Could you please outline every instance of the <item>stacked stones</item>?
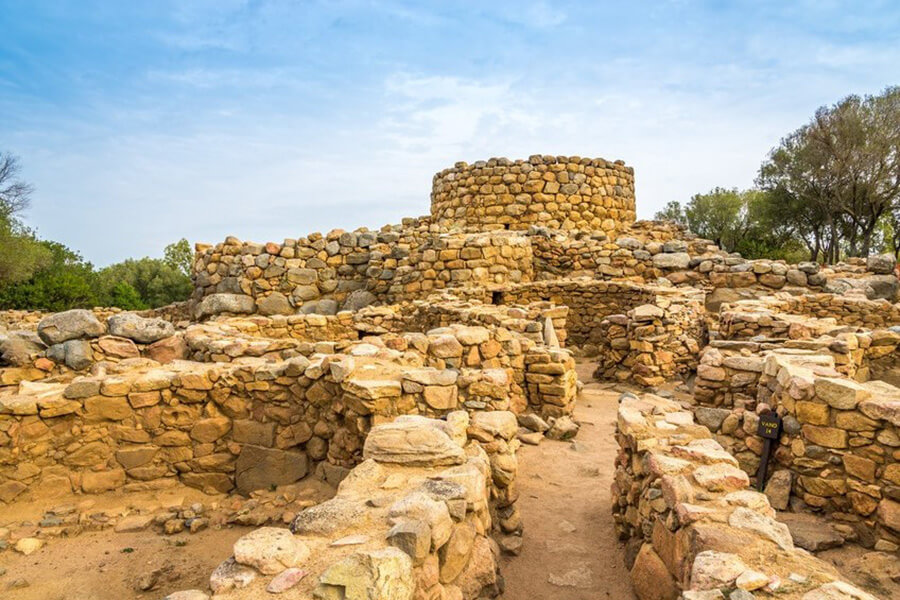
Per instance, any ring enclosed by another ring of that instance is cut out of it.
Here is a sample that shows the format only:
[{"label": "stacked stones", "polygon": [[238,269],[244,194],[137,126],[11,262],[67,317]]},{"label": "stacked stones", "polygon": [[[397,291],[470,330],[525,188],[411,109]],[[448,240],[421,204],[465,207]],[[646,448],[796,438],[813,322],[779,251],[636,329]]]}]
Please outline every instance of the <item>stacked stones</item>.
[{"label": "stacked stones", "polygon": [[690,295],[658,295],[655,304],[640,305],[623,315],[613,315],[601,321],[600,330],[602,334],[599,350],[599,364],[594,377],[634,382],[644,386],[658,386],[673,376],[693,370],[696,366],[697,356],[706,338],[700,298]]},{"label": "stacked stones", "polygon": [[[847,377],[847,372],[864,377],[867,367],[852,369],[852,362],[863,360],[867,349],[880,356],[883,348],[896,349],[896,333],[882,339],[892,345],[870,345],[879,336],[848,334],[823,349],[784,348],[771,344],[726,342],[704,350],[694,391],[695,415],[737,458],[742,469],[754,475],[764,446],[756,433],[760,413],[773,408],[783,419],[783,433],[774,454],[775,464],[784,471],[774,474],[766,489],[777,509],[808,508],[828,514],[840,521],[847,534],[866,546],[895,552],[900,546],[900,511],[897,460],[900,456],[897,425],[900,421],[900,390],[878,380],[860,384]],[[865,348],[850,343],[863,339]],[[793,487],[794,501],[789,501]]]},{"label": "stacked stones", "polygon": [[709,430],[694,423],[691,413],[683,411],[677,403],[647,394],[638,398],[627,394],[620,400],[616,436],[620,447],[613,490],[614,516],[620,538],[628,541],[627,563],[635,592],[639,600],[700,600],[729,597],[733,600],[773,595],[786,599],[823,600],[840,597],[874,600],[871,596],[840,580],[833,567],[795,547],[787,526],[775,520],[775,513],[765,495],[748,490],[749,478],[737,466],[737,461],[710,437]]},{"label": "stacked stones", "polygon": [[555,229],[572,230],[602,230],[610,233],[623,228],[635,220],[634,186],[633,170],[620,161],[610,162],[600,159],[535,155],[527,161],[495,158],[470,165],[462,162],[435,175],[433,181],[431,208],[432,220],[442,228],[457,227],[479,229],[524,229],[534,223]]},{"label": "stacked stones", "polygon": [[0,386],[16,386],[22,381],[35,381],[69,371],[84,371],[99,362],[114,363],[144,357],[164,362],[185,357],[185,349],[172,324],[164,319],[142,317],[135,313],[115,312],[102,323],[92,311],[77,309],[45,316],[38,324],[36,334],[24,331],[13,332],[0,342],[0,353],[12,368],[0,369]]},{"label": "stacked stones", "polygon": [[532,250],[528,238],[510,233],[499,232],[491,234],[483,233],[464,235],[443,235],[436,238],[412,258],[417,259],[406,277],[401,277],[390,289],[390,297],[406,299],[447,287],[476,286],[493,286],[531,281],[533,277],[533,261]]},{"label": "stacked stones", "polygon": [[473,412],[512,409],[520,412],[530,405],[538,412],[572,411],[575,387],[559,383],[574,381],[574,363],[564,350],[547,351],[551,360],[539,364],[559,371],[547,385],[532,391],[523,386],[533,365],[525,361],[526,349],[536,346],[503,328],[456,325],[426,333],[391,334],[347,346],[344,354],[295,356],[286,360],[243,357],[239,363],[174,363],[169,367],[112,369],[109,375],[77,378],[70,383],[29,384],[13,396],[0,396],[0,485],[6,502],[32,486],[54,485],[94,492],[178,477],[182,483],[206,490],[226,491],[236,486],[241,492],[294,481],[306,474],[310,460],[348,467],[356,463],[370,425],[409,412],[439,416],[461,407]]},{"label": "stacked stones", "polygon": [[[387,226],[377,233],[363,229],[352,232],[334,230],[325,235],[314,233],[300,239],[287,239],[282,243],[255,244],[229,237],[224,243],[212,246],[198,244],[193,270],[195,290],[193,300],[201,306],[208,304],[196,313],[198,317],[220,312],[275,314],[292,314],[299,311],[332,314],[341,306],[353,309],[362,308],[360,294],[348,304],[352,292],[386,291],[401,266],[407,266],[410,250],[424,244],[429,228],[428,219],[409,219],[399,226]],[[208,297],[222,294],[241,296],[225,307],[214,307]]]},{"label": "stacked stones", "polygon": [[[422,600],[430,598],[465,600],[499,595],[495,543],[490,539],[489,482],[492,476],[491,460],[477,441],[467,441],[468,414],[454,413],[444,422],[409,416],[372,429],[365,447],[365,461],[350,472],[332,499],[301,512],[292,522],[290,530],[268,527],[247,534],[234,543],[233,556],[221,564],[210,577],[210,590],[217,596],[244,597],[286,592],[324,599],[389,598],[393,600]],[[187,597],[209,599],[203,590],[180,593]]]},{"label": "stacked stones", "polygon": [[485,411],[471,413],[470,423],[467,432],[468,437],[478,443],[488,456],[491,469],[490,492],[492,517],[494,529],[508,535],[521,536],[523,525],[521,516],[516,504],[519,494],[516,482],[518,475],[518,461],[515,453],[521,445],[517,437],[518,423],[514,414],[508,411]]},{"label": "stacked stones", "polygon": [[757,388],[765,357],[772,352],[798,360],[814,360],[809,356],[825,356],[823,360],[843,375],[858,381],[868,381],[872,373],[879,374],[894,367],[896,362],[895,354],[900,343],[900,332],[889,330],[877,330],[869,332],[846,332],[831,336],[797,340],[773,339],[760,339],[756,341],[734,340],[713,340],[701,353],[694,386],[694,399],[705,406],[724,407],[755,407]]},{"label": "stacked stones", "polygon": [[589,279],[568,280],[539,282],[514,287],[503,292],[502,302],[523,304],[533,302],[548,301],[554,304],[567,306],[569,311],[566,323],[567,343],[579,346],[587,355],[596,354],[598,344],[603,343],[604,335],[599,326],[606,316],[625,312],[637,306],[655,302],[657,298],[657,292],[671,294],[676,292],[625,281],[601,281]]},{"label": "stacked stones", "polygon": [[740,301],[722,305],[719,321],[719,333],[725,340],[763,336],[771,338],[788,337],[794,339],[816,337],[842,326],[861,327],[869,329],[882,329],[900,322],[900,308],[884,299],[872,300],[857,296],[844,296],[832,294],[808,294],[800,296],[778,295]]},{"label": "stacked stones", "polygon": [[800,430],[786,429],[781,441],[785,465],[797,475],[794,490],[806,505],[834,516],[854,527],[862,543],[880,550],[897,551],[900,547],[900,417],[900,389],[878,380],[861,384],[843,377],[830,366],[801,365],[776,355],[767,357],[760,385],[760,399],[785,416],[795,417]]},{"label": "stacked stones", "polygon": [[575,369],[575,361],[571,354],[565,350],[542,347],[534,347],[525,356],[526,373],[525,377],[527,384],[530,409],[544,417],[560,417],[572,414],[577,394],[577,377]]}]

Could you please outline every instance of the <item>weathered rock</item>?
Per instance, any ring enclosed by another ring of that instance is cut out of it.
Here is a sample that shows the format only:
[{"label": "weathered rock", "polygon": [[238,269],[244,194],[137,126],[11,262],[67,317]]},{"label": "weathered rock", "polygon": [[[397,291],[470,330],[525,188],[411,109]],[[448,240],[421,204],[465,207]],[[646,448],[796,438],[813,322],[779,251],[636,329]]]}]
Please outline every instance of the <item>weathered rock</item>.
[{"label": "weathered rock", "polygon": [[692,566],[690,582],[691,589],[702,590],[709,590],[731,585],[747,568],[741,558],[734,554],[708,550],[699,553],[695,558]]},{"label": "weathered rock", "polygon": [[271,575],[279,573],[285,569],[302,565],[309,556],[310,552],[306,544],[286,529],[270,527],[264,527],[246,534],[235,542],[233,550],[235,561],[240,564],[252,567],[264,574]]},{"label": "weathered rock", "polygon": [[573,421],[569,416],[563,416],[554,420],[550,428],[545,434],[548,438],[556,440],[565,440],[570,439],[576,436],[580,428],[578,424]]},{"label": "weathered rock", "polygon": [[439,552],[441,565],[440,572],[440,582],[449,583],[455,580],[469,561],[476,535],[475,527],[468,520],[453,526],[452,532],[447,542],[441,547]]},{"label": "weathered rock", "polygon": [[451,437],[436,425],[431,425],[418,421],[399,421],[377,426],[371,430],[364,444],[363,457],[381,462],[420,466],[433,466],[459,464],[465,463],[465,452]]},{"label": "weathered rock", "polygon": [[676,252],[672,253],[660,253],[653,256],[652,261],[654,267],[662,269],[687,269],[690,264],[690,256],[685,252]]},{"label": "weathered rock", "polygon": [[843,545],[844,539],[827,523],[817,516],[795,513],[785,513],[779,516],[779,520],[785,524],[789,530],[795,545],[811,552],[816,552]]},{"label": "weathered rock", "polygon": [[273,594],[280,594],[285,592],[299,583],[309,572],[298,568],[289,568],[277,575],[266,587],[266,591]]},{"label": "weathered rock", "polygon": [[160,340],[151,344],[144,349],[144,356],[165,365],[175,360],[180,360],[188,358],[189,354],[189,348],[181,335],[176,335]]},{"label": "weathered rock", "polygon": [[253,297],[241,294],[217,293],[205,296],[194,309],[194,314],[197,319],[202,319],[206,317],[225,313],[234,314],[248,314],[253,313],[256,307]]},{"label": "weathered rock", "polygon": [[883,254],[879,255],[872,255],[867,258],[866,265],[867,270],[877,274],[893,274],[897,264],[896,258],[891,254]]},{"label": "weathered rock", "polygon": [[235,486],[240,493],[247,494],[255,490],[292,483],[304,477],[308,471],[307,455],[299,451],[282,450],[251,445],[244,445],[235,464]]},{"label": "weathered rock", "polygon": [[216,594],[225,592],[234,589],[240,589],[246,587],[256,579],[258,573],[254,568],[238,563],[232,556],[218,565],[210,577],[210,589]]},{"label": "weathered rock", "polygon": [[328,568],[320,577],[320,582],[314,593],[315,597],[321,600],[373,600],[377,598],[396,600],[412,600],[415,587],[411,560],[407,554],[396,548],[386,548],[380,550],[359,552]]},{"label": "weathered rock", "polygon": [[764,489],[764,493],[768,498],[772,507],[778,510],[787,510],[790,498],[792,481],[792,475],[790,471],[786,470],[778,470],[772,474]]},{"label": "weathered rock", "polygon": [[378,299],[372,293],[365,290],[355,290],[348,295],[341,308],[342,310],[353,311],[358,311],[375,303]]},{"label": "weathered rock", "polygon": [[429,554],[432,544],[431,528],[423,521],[416,519],[402,519],[389,530],[387,537],[389,544],[402,550],[409,555],[414,565],[419,566]]},{"label": "weathered rock", "polygon": [[76,339],[98,337],[105,333],[105,328],[90,310],[75,309],[50,315],[41,320],[37,328],[38,336],[48,345],[53,345]]},{"label": "weathered rock", "polygon": [[676,600],[679,595],[678,586],[669,572],[665,564],[653,549],[652,544],[644,543],[638,553],[631,571],[631,578],[635,594],[639,600]]},{"label": "weathered rock", "polygon": [[126,312],[114,315],[108,318],[107,323],[111,335],[129,339],[142,344],[149,344],[174,335],[175,329],[171,323],[161,318],[146,318],[133,313]]}]

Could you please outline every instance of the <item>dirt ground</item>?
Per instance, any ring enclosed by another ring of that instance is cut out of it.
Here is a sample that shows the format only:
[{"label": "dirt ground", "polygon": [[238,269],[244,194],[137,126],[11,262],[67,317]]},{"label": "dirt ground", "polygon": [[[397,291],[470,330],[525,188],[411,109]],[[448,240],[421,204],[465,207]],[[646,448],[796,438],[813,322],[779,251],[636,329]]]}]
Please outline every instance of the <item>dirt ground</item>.
[{"label": "dirt ground", "polygon": [[[230,555],[233,542],[254,527],[233,527],[164,537],[153,532],[115,533],[110,530],[86,533],[72,538],[54,539],[30,557],[7,551],[0,559],[0,567],[8,571],[0,579],[0,596],[6,600],[91,600],[158,599],[173,591],[191,588],[206,589],[213,569]],[[141,592],[138,586],[144,578],[154,578],[158,580],[149,592]],[[26,588],[14,588],[15,581],[29,582]]]},{"label": "dirt ground", "polygon": [[582,427],[574,442],[545,440],[538,446],[524,446],[519,452],[519,475],[520,497],[518,503],[525,524],[523,549],[519,556],[504,558],[501,570],[506,583],[505,600],[549,599],[560,600],[630,600],[634,598],[624,560],[624,548],[616,539],[611,510],[610,486],[612,482],[617,445],[614,436],[618,393],[607,390],[591,380],[591,363],[579,363],[579,378],[586,384],[580,396],[575,415]]}]

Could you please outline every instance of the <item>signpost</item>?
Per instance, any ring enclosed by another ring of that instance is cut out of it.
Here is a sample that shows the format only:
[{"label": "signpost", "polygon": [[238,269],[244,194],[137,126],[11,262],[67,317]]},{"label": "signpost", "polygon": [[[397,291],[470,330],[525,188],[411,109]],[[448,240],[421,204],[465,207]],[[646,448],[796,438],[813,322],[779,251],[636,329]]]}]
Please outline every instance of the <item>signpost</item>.
[{"label": "signpost", "polygon": [[764,444],[758,471],[757,474],[757,482],[756,486],[758,491],[762,492],[764,488],[765,484],[769,461],[773,444],[773,440],[777,441],[780,437],[782,422],[780,417],[773,411],[769,410],[760,415],[757,431],[757,434],[764,439]]}]

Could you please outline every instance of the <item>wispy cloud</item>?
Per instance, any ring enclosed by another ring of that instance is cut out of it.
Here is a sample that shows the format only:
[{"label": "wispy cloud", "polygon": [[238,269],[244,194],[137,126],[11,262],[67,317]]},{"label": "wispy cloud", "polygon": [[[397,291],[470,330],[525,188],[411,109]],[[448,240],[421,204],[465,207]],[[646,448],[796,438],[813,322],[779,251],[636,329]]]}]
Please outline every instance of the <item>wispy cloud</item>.
[{"label": "wispy cloud", "polygon": [[231,233],[245,239],[274,240],[337,227],[377,226],[427,212],[432,174],[458,160],[473,161],[494,156],[525,157],[536,152],[622,158],[636,168],[639,215],[648,216],[665,203],[717,185],[750,185],[762,158],[779,137],[803,123],[815,108],[849,93],[873,92],[900,79],[900,8],[889,2],[860,8],[847,2],[797,4],[774,2],[719,3],[680,1],[638,6],[568,1],[471,3],[355,0],[338,1],[218,0],[127,5],[103,0],[86,0],[88,7],[23,2],[12,12],[0,48],[0,141],[21,156],[26,176],[38,186],[29,220],[45,236],[66,242],[100,265],[132,255],[155,254],[178,236],[214,242]]}]

